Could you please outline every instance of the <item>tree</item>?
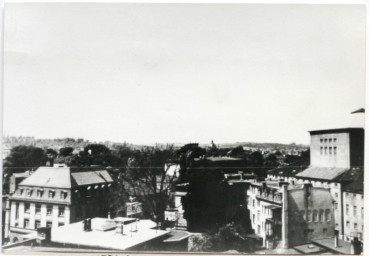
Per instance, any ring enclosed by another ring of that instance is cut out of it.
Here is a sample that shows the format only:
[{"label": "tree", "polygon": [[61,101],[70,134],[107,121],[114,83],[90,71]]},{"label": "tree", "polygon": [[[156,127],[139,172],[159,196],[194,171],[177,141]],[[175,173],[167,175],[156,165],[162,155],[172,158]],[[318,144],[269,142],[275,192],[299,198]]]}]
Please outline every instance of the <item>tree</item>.
[{"label": "tree", "polygon": [[26,146],[20,145],[22,146],[17,146],[12,148],[10,153],[8,157],[7,156],[5,160],[3,166],[11,168],[14,172],[24,171],[27,168],[36,168],[44,164],[45,156],[44,152],[41,148],[30,146]]},{"label": "tree", "polygon": [[111,166],[114,162],[114,158],[109,148],[102,144],[88,144],[84,149],[84,150],[79,153],[78,163],[82,166],[100,165],[103,166]]},{"label": "tree", "polygon": [[259,151],[254,151],[248,156],[247,160],[250,167],[262,167],[263,165],[264,159],[262,153]]},{"label": "tree", "polygon": [[276,154],[272,153],[270,154],[265,158],[264,162],[264,166],[269,167],[276,167],[280,164],[278,164],[278,160]]},{"label": "tree", "polygon": [[165,163],[173,159],[175,151],[174,152],[173,146],[168,145],[164,150],[157,147],[146,147],[139,151],[140,150],[131,151],[131,155],[127,160],[126,168],[122,169],[118,177],[118,183],[116,189],[115,198],[111,204],[114,213],[121,214],[123,210],[122,205],[130,197],[135,197],[137,201],[142,203],[143,215],[160,222],[164,220],[164,212],[170,200],[170,192],[176,178],[177,177],[168,175],[169,166],[164,168]]},{"label": "tree", "polygon": [[59,152],[59,156],[63,156],[64,157],[72,155],[72,154],[74,150],[74,148],[72,147],[63,147],[61,148],[60,148]]}]

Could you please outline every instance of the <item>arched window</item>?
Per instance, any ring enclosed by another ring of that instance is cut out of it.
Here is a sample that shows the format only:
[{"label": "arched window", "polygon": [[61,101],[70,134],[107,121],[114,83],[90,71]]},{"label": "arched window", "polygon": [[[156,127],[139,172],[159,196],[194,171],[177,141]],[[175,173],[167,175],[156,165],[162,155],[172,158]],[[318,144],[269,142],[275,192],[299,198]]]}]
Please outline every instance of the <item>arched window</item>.
[{"label": "arched window", "polygon": [[313,220],[314,222],[318,222],[319,221],[318,216],[318,210],[313,210]]}]

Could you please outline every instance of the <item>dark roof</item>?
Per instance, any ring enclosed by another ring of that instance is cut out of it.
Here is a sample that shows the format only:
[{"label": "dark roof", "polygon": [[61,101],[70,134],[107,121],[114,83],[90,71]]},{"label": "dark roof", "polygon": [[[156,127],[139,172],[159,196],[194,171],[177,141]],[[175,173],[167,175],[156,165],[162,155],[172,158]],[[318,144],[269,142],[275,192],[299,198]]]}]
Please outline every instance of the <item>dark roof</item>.
[{"label": "dark roof", "polygon": [[342,191],[347,192],[363,194],[364,190],[364,168],[362,167],[355,167],[357,168],[352,168],[341,176],[340,179],[343,183]]},{"label": "dark roof", "polygon": [[114,181],[112,179],[106,170],[101,170],[103,171],[98,171],[80,172],[72,173],[71,175],[76,183],[78,186],[84,185],[94,184],[109,183]]},{"label": "dark roof", "polygon": [[340,176],[349,169],[345,168],[331,167],[314,167],[312,166],[297,174],[296,177],[302,178],[313,179],[323,180],[332,181],[338,181]]},{"label": "dark roof", "polygon": [[297,174],[308,168],[309,164],[309,161],[304,159],[291,163],[290,165],[289,165],[276,168],[268,171],[267,174],[274,175],[290,177],[294,177]]}]

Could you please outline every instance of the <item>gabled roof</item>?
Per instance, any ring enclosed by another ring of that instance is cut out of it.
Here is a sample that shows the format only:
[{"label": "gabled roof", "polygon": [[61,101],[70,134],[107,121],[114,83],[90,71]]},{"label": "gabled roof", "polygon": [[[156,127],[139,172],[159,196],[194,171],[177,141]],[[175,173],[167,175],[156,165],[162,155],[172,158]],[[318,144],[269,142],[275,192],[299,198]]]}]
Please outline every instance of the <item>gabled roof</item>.
[{"label": "gabled roof", "polygon": [[51,187],[56,188],[71,188],[70,169],[69,167],[39,167],[34,173],[20,183],[19,185],[26,186]]},{"label": "gabled roof", "polygon": [[85,185],[93,184],[97,184],[113,182],[112,178],[110,176],[106,170],[102,170],[98,171],[80,172],[72,173],[71,175],[78,186]]},{"label": "gabled roof", "polygon": [[348,170],[347,168],[327,167],[312,167],[312,166],[297,174],[296,177],[303,178],[307,178],[324,180],[331,181],[338,179],[344,172]]}]

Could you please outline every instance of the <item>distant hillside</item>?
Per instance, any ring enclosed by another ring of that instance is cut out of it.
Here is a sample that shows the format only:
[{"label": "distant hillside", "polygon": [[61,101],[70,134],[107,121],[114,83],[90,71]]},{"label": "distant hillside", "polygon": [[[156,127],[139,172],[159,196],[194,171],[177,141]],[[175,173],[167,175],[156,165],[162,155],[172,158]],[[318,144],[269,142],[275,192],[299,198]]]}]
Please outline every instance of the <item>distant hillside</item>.
[{"label": "distant hillside", "polygon": [[[97,141],[91,141],[80,138],[75,139],[73,138],[66,138],[44,139],[38,139],[34,137],[26,136],[8,136],[3,138],[4,149],[10,149],[15,146],[22,145],[30,145],[38,147],[45,149],[50,148],[57,150],[63,147],[72,147],[76,149],[83,149],[87,145],[93,143],[98,143],[103,144],[108,147],[112,149],[118,146],[125,145],[129,147],[139,149],[146,146],[152,146],[165,147],[167,144],[160,143],[147,145],[136,145],[128,143],[120,143],[108,141],[101,142]],[[239,146],[263,150],[269,149],[280,150],[305,150],[310,147],[307,145],[296,144],[266,143],[240,142],[236,142],[234,143],[229,143],[215,144],[219,148],[233,148]],[[179,143],[168,143],[178,148],[185,144]],[[211,146],[210,142],[209,144],[200,144],[200,146],[205,148]]]}]

